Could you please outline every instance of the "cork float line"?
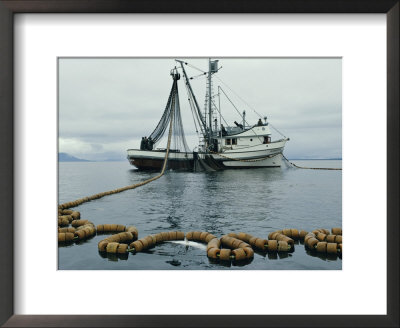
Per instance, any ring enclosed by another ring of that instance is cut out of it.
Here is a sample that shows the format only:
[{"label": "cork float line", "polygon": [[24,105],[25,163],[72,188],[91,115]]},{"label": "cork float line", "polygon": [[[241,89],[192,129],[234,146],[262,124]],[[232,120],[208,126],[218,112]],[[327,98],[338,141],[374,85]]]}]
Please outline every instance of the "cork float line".
[{"label": "cork float line", "polygon": [[[239,261],[254,258],[254,249],[269,252],[287,252],[294,249],[294,239],[303,240],[306,248],[321,253],[341,255],[343,251],[342,240],[342,228],[331,228],[332,234],[326,229],[316,229],[311,232],[295,229],[283,229],[269,233],[268,239],[259,238],[243,232],[226,234],[220,238],[206,231],[191,231],[186,234],[187,241],[197,241],[206,244],[206,253],[209,258],[224,261]],[[58,243],[68,243],[78,240],[85,240],[97,234],[113,234],[98,242],[98,251],[110,254],[118,254],[137,253],[155,246],[165,241],[180,241],[185,239],[185,232],[179,231],[166,231],[144,237],[138,240],[138,231],[136,227],[117,224],[101,224],[96,227],[91,221],[81,219],[80,212],[62,208],[58,213]]]},{"label": "cork float line", "polygon": [[161,232],[153,235],[149,235],[143,238],[137,240],[129,244],[129,249],[127,249],[127,252],[137,253],[155,246],[166,241],[184,240],[185,236],[184,232],[180,231],[164,231],[166,232]]},{"label": "cork float line", "polygon": [[260,251],[266,252],[287,252],[293,249],[293,247],[285,241],[270,240],[259,238],[243,232],[237,233],[239,234],[233,233],[228,234],[229,237],[238,239],[248,243],[251,247]]},{"label": "cork float line", "polygon": [[[112,246],[108,247],[108,244],[112,243],[121,244],[128,244],[137,238],[136,235],[135,235],[128,231],[124,231],[126,232],[122,232],[115,234],[114,234],[102,240],[98,243],[98,250],[101,252],[116,253],[117,249]],[[122,254],[121,250],[117,252]],[[121,249],[124,247],[125,246],[121,246]],[[127,247],[124,249],[127,250]]]},{"label": "cork float line", "polygon": [[[186,234],[187,240],[191,240],[200,242],[207,243],[206,252],[208,257],[212,259],[217,259],[223,261],[239,261],[247,259],[250,259],[254,257],[254,252],[250,245],[238,239],[232,238],[226,235],[219,239],[214,235],[210,233],[202,231],[191,231]],[[226,248],[221,248],[221,245],[228,247]]]}]

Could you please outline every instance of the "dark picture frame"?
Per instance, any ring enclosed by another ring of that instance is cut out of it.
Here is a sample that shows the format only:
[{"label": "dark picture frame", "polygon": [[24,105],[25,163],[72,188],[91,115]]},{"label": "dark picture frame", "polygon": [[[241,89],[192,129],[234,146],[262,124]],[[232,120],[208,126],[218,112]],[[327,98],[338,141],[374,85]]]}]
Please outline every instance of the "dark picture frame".
[{"label": "dark picture frame", "polygon": [[[0,0],[0,148],[2,152],[0,159],[0,206],[2,215],[0,221],[0,324],[9,327],[67,327],[107,327],[111,326],[126,327],[156,327],[160,326],[185,327],[213,326],[226,327],[348,327],[399,327],[399,200],[399,68],[399,17],[400,5],[398,0],[273,0],[269,1],[253,0],[192,1],[178,0],[92,0],[88,1],[60,0]],[[368,316],[350,315],[333,315],[281,316],[277,315],[231,316],[216,315],[176,316],[157,315],[151,316],[63,315],[14,315],[14,295],[13,247],[14,183],[14,140],[13,83],[13,39],[14,17],[18,13],[385,13],[387,18],[387,252],[387,315],[372,315]]]}]

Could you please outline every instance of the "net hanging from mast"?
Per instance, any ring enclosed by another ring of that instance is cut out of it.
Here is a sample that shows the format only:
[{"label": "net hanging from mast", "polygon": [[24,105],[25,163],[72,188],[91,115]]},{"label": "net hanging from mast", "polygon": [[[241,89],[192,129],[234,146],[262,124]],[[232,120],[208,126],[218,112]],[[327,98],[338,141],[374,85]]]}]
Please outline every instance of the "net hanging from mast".
[{"label": "net hanging from mast", "polygon": [[[151,138],[154,144],[159,144],[165,134],[170,122],[172,117],[173,122],[172,123],[173,127],[171,145],[171,152],[190,152],[190,150],[185,137],[182,119],[180,109],[178,86],[177,82],[180,78],[180,74],[175,69],[171,71],[171,75],[173,78],[173,82],[171,90],[165,109],[161,118],[159,122],[154,130],[148,138]],[[175,101],[171,101],[174,97]],[[175,108],[171,107],[174,106]]]}]

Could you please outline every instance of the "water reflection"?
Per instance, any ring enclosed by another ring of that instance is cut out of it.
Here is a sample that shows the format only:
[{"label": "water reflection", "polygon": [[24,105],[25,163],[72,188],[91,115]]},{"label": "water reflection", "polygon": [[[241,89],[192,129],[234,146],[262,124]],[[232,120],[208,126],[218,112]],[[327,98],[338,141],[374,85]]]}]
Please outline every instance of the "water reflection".
[{"label": "water reflection", "polygon": [[241,260],[239,261],[231,260],[233,261],[224,261],[217,259],[208,258],[209,263],[214,265],[218,265],[224,267],[230,267],[232,266],[241,267],[245,266],[249,264],[253,261],[253,258]]},{"label": "water reflection", "polygon": [[324,253],[320,253],[316,251],[310,251],[307,247],[306,250],[307,255],[309,255],[313,257],[316,257],[324,261],[336,261],[339,259],[341,259],[341,255],[339,254]]},{"label": "water reflection", "polygon": [[[258,224],[264,223],[260,220],[265,220],[265,206],[273,208],[278,206],[280,199],[274,189],[274,184],[282,180],[285,174],[282,169],[261,168],[256,170],[232,170],[198,173],[167,171],[163,178],[163,183],[151,184],[137,190],[140,208],[147,217],[157,215],[152,222],[158,222],[157,226],[151,228],[182,229],[189,224],[194,226],[191,230],[199,230],[206,231],[216,234],[224,234],[227,226],[236,227],[232,222],[236,222],[239,227],[243,221],[249,219],[249,227],[256,228],[253,222],[255,213]],[[149,178],[153,174],[129,169],[128,174],[138,180]],[[241,231],[252,232],[242,228]],[[249,218],[249,211],[253,212]],[[164,222],[166,226],[159,224]]]},{"label": "water reflection", "polygon": [[58,246],[61,248],[70,247],[76,245],[83,245],[89,243],[91,239],[92,239],[96,236],[94,235],[90,236],[90,237],[83,240],[79,240],[77,239],[70,241],[62,242],[58,242]]},{"label": "water reflection", "polygon": [[63,248],[67,248],[73,246],[75,244],[74,241],[70,241],[66,242],[58,242],[58,247]]},{"label": "water reflection", "polygon": [[232,265],[231,261],[221,261],[217,259],[208,258],[208,261],[210,264],[217,265],[224,267],[231,267]]},{"label": "water reflection", "polygon": [[293,256],[288,252],[279,252],[277,253],[279,258],[280,259],[284,259],[290,257],[288,256]]},{"label": "water reflection", "polygon": [[249,264],[253,261],[254,258],[250,258],[248,259],[247,259],[239,261],[232,261],[232,265],[234,266],[241,267],[245,266]]},{"label": "water reflection", "polygon": [[180,223],[181,221],[179,217],[173,217],[170,215],[169,214],[166,220],[170,225],[169,228],[172,230],[176,230],[181,228],[181,224]]},{"label": "water reflection", "polygon": [[118,254],[102,252],[98,251],[100,252],[98,252],[101,257],[105,259],[108,259],[109,261],[116,262],[119,260],[123,260],[124,261],[128,260],[129,254],[129,253],[122,254]]},{"label": "water reflection", "polygon": [[294,254],[295,249],[293,248],[288,252],[271,252],[258,250],[254,250],[255,253],[264,258],[267,258],[268,256],[268,259],[272,260],[288,258],[290,255],[291,257],[293,252]]},{"label": "water reflection", "polygon": [[173,266],[180,266],[181,264],[181,262],[175,259],[168,261],[165,262],[172,265]]}]

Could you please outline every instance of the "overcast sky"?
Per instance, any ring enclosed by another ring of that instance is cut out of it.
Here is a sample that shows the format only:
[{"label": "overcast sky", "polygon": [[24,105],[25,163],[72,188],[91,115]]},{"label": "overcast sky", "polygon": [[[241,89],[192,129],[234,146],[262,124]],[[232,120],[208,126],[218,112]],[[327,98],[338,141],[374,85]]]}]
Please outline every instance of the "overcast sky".
[{"label": "overcast sky", "polygon": [[[172,58],[136,59],[132,58],[96,59],[61,58],[59,62],[59,152],[65,152],[80,158],[95,160],[116,159],[125,160],[127,148],[138,148],[142,136],[148,136],[155,128],[165,108],[172,83],[169,70],[178,64]],[[222,69],[216,75],[252,107],[249,107],[216,78],[214,79],[215,93],[220,83],[240,111],[246,110],[246,118],[249,124],[255,124],[259,118],[254,109],[263,116],[267,116],[269,122],[283,134],[290,138],[283,154],[290,158],[337,158],[342,156],[342,72],[341,59],[277,59],[269,58],[245,59],[217,58]],[[179,87],[182,118],[189,146],[193,149],[198,141],[182,78]],[[228,123],[242,120],[227,100],[221,97],[222,114]],[[200,106],[203,111],[206,81],[203,77],[191,81],[195,93]],[[207,70],[208,59],[184,59],[202,70]],[[195,76],[201,73],[185,66],[189,76]],[[272,139],[280,139],[280,135],[273,130]]]}]

